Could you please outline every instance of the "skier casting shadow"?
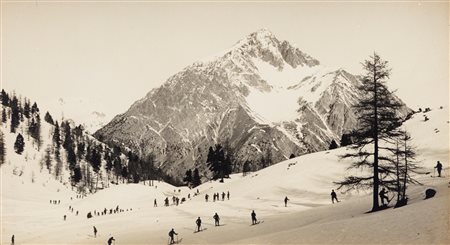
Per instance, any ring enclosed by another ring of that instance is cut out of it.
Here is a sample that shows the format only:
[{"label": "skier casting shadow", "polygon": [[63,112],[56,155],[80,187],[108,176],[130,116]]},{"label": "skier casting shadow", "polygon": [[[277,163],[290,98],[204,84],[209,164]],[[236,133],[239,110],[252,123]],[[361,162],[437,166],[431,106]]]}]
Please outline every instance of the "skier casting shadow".
[{"label": "skier casting shadow", "polygon": [[174,235],[179,235],[174,231],[173,227],[169,233],[169,237],[170,239],[169,244],[173,244],[175,243],[174,239]]},{"label": "skier casting shadow", "polygon": [[337,199],[337,195],[335,191],[334,192],[334,188],[331,193],[332,204],[333,203],[334,205],[334,201],[335,199],[337,203],[338,202],[340,201]]},{"label": "skier casting shadow", "polygon": [[201,220],[199,216],[198,219],[196,221],[197,228],[197,232],[200,232],[201,226]]},{"label": "skier casting shadow", "polygon": [[218,214],[216,212],[215,215],[213,217],[215,221],[215,226],[220,226],[219,222],[220,220],[220,218]]},{"label": "skier casting shadow", "polygon": [[433,168],[436,168],[438,173],[438,177],[441,177],[442,165],[439,160],[438,162],[437,160],[437,165]]},{"label": "skier casting shadow", "polygon": [[252,221],[252,225],[258,224],[257,223],[256,214],[254,210],[253,210],[251,214]]}]

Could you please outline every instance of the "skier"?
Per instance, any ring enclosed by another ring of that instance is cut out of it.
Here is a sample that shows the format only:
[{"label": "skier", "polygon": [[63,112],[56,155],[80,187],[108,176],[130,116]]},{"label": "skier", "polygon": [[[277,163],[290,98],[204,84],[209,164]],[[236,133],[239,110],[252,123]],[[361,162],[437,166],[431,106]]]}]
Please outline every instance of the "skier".
[{"label": "skier", "polygon": [[222,194],[222,201],[224,201],[225,197],[225,196],[226,195],[224,191]]},{"label": "skier", "polygon": [[205,201],[208,202],[208,198],[209,198],[208,194],[205,194]]},{"label": "skier", "polygon": [[96,237],[97,231],[96,227],[94,226],[93,225],[94,237]]},{"label": "skier", "polygon": [[220,226],[219,222],[220,218],[218,214],[216,212],[215,215],[213,217],[215,221],[215,226]]},{"label": "skier", "polygon": [[154,202],[154,207],[157,207],[157,201],[155,197]]},{"label": "skier", "polygon": [[289,200],[287,196],[286,196],[284,200],[285,206],[286,207],[287,207],[287,203]]},{"label": "skier", "polygon": [[230,198],[230,194],[228,190],[227,192],[227,200],[231,199]]},{"label": "skier", "polygon": [[252,222],[253,225],[257,224],[256,214],[254,210],[253,210],[251,214]]},{"label": "skier", "polygon": [[13,245],[14,245],[15,240],[15,236],[13,235],[12,234],[11,243]]},{"label": "skier", "polygon": [[336,200],[336,202],[339,202],[338,198],[337,200],[337,195],[334,190],[333,188],[331,194],[332,203],[334,204],[334,200]]},{"label": "skier", "polygon": [[170,240],[170,244],[174,244],[175,243],[174,239],[174,235],[179,235],[174,231],[173,227],[172,229],[169,233]]},{"label": "skier", "polygon": [[64,220],[65,222],[66,220],[66,215],[63,216]]},{"label": "skier", "polygon": [[113,242],[114,241],[116,240],[112,237],[110,237],[107,242],[109,244],[107,245],[111,245]]},{"label": "skier", "polygon": [[198,219],[196,221],[197,227],[197,231],[200,232],[201,222],[201,220],[199,216]]},{"label": "skier", "polygon": [[386,188],[382,188],[382,189],[379,193],[379,195],[381,199],[382,205],[384,206],[388,204],[386,203],[385,205],[384,200],[385,198],[388,203],[389,201],[389,200],[387,196],[386,195],[388,192],[384,189]]},{"label": "skier", "polygon": [[169,201],[168,197],[166,197],[165,202],[165,206],[169,206]]},{"label": "skier", "polygon": [[437,161],[437,165],[433,168],[436,168],[438,173],[438,177],[441,177],[442,163],[441,165],[440,161]]}]

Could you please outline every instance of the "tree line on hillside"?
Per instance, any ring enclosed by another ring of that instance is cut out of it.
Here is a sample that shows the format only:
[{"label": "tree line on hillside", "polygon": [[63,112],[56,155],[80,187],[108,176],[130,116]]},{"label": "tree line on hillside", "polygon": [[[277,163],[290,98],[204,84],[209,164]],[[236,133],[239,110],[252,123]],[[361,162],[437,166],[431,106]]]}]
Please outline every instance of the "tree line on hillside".
[{"label": "tree line on hillside", "polygon": [[[40,162],[42,170],[44,168],[57,179],[62,181],[64,170],[68,170],[71,184],[81,192],[96,192],[99,188],[99,181],[106,179],[107,183],[136,183],[147,180],[150,186],[154,183],[150,180],[160,180],[171,181],[172,177],[165,174],[158,168],[158,164],[153,155],[143,158],[132,152],[116,146],[111,147],[99,142],[85,133],[82,125],[74,126],[67,120],[58,121],[53,119],[50,113],[46,111],[44,120],[52,126],[51,138],[52,144],[48,145],[44,150],[43,158]],[[16,134],[16,139],[13,146],[15,153],[21,155],[27,147],[35,147],[37,151],[42,151],[42,141],[40,112],[36,102],[32,103],[27,99],[20,99],[15,94],[11,95],[2,89],[0,96],[2,107],[2,123],[9,123],[10,132]],[[5,160],[6,149],[3,132],[0,132],[0,163],[4,164]],[[25,146],[25,137],[31,137],[33,146]]]}]

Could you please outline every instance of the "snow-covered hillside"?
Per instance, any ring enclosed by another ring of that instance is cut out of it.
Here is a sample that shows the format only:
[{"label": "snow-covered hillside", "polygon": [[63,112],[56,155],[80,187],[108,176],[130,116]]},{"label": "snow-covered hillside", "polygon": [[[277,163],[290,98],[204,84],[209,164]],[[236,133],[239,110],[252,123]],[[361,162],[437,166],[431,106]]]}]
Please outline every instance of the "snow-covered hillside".
[{"label": "snow-covered hillside", "polygon": [[[410,186],[408,193],[410,200],[407,206],[373,213],[365,213],[371,209],[371,196],[365,191],[346,194],[338,192],[339,203],[331,204],[330,191],[336,188],[332,181],[340,180],[347,174],[348,160],[340,160],[338,156],[346,152],[346,148],[314,153],[287,160],[243,177],[237,173],[223,183],[207,182],[198,187],[199,195],[194,196],[198,189],[179,188],[157,181],[153,187],[140,184],[117,185],[81,199],[59,182],[49,180],[43,175],[32,183],[30,175],[12,175],[13,166],[18,164],[28,165],[24,170],[35,169],[38,162],[17,163],[12,156],[2,168],[2,243],[7,244],[14,233],[17,243],[90,244],[104,244],[110,236],[114,236],[116,244],[167,244],[167,232],[174,227],[182,244],[210,244],[214,243],[239,244],[358,243],[449,244],[449,214],[448,169],[449,135],[448,108],[434,108],[426,114],[429,120],[424,122],[422,113],[416,114],[404,124],[411,134],[424,170],[432,173],[416,176],[424,185]],[[163,207],[163,198],[172,196],[187,198],[185,203]],[[431,177],[437,159],[445,165],[444,178]],[[230,192],[230,200],[212,202],[212,193]],[[424,201],[424,190],[432,187],[438,192],[434,198]],[[194,233],[196,217],[202,217],[204,232]],[[265,222],[251,227],[250,213],[254,209],[258,219]],[[108,214],[87,219],[87,213],[101,210],[108,209]],[[221,226],[215,228],[212,216],[215,212],[219,213]],[[114,209],[118,206],[125,211],[109,214],[109,209]],[[93,235],[93,225],[100,231],[95,239]],[[284,207],[283,198],[289,197],[288,207]],[[49,204],[53,199],[60,200],[60,204]],[[205,202],[205,194],[210,194],[209,202]],[[152,207],[156,198],[159,207]],[[69,211],[69,206],[74,208],[74,212]],[[67,215],[67,220],[63,221],[63,215]]]}]

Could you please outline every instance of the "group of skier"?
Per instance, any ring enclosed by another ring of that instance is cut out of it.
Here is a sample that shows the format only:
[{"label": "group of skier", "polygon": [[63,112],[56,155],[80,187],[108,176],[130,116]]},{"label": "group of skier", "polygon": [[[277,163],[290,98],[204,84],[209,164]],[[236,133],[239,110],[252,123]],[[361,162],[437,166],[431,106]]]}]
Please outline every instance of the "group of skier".
[{"label": "group of skier", "polygon": [[[230,198],[230,193],[228,190],[227,193],[223,192],[222,191],[221,197],[223,202],[225,199],[226,196],[228,201]],[[215,203],[216,199],[218,202],[220,199],[220,194],[218,193],[214,193],[213,196],[213,200]],[[208,202],[209,200],[209,195],[207,194],[205,194],[205,201]]]},{"label": "group of skier", "polygon": [[60,204],[60,200],[56,201],[58,200],[50,200],[50,204]]},{"label": "group of skier", "polygon": [[[174,244],[175,242],[176,244],[174,235],[179,235],[175,231],[173,227],[169,232],[168,234],[169,236],[169,244]],[[202,228],[202,221],[200,217],[198,217],[195,222],[196,224],[196,232],[199,232],[205,229]],[[252,209],[251,215],[252,225],[255,225],[259,223],[257,220],[255,211],[253,210]],[[220,218],[216,211],[213,217],[213,218],[215,222],[215,226],[220,226]]]}]

